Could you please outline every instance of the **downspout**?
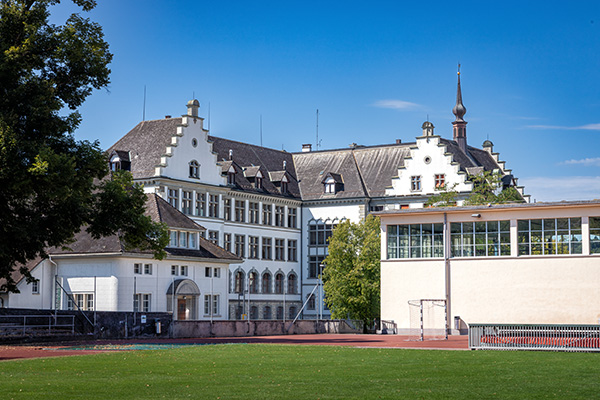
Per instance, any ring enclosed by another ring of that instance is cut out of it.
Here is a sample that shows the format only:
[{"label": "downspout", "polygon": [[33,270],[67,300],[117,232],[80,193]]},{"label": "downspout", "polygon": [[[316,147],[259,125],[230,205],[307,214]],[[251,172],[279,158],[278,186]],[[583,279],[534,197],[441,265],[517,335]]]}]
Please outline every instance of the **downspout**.
[{"label": "downspout", "polygon": [[444,212],[444,233],[443,237],[444,243],[444,256],[445,270],[444,268],[445,276],[445,294],[446,306],[445,333],[446,339],[449,332],[449,324],[451,313],[451,280],[450,251],[451,250],[450,243],[450,238],[447,219],[447,214],[448,213]]}]

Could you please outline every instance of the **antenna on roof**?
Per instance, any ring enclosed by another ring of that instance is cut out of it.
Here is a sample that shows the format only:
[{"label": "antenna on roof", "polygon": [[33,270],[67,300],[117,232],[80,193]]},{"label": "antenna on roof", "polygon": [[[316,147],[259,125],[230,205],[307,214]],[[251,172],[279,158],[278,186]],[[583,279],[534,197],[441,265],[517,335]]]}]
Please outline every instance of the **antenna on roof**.
[{"label": "antenna on roof", "polygon": [[319,146],[319,139],[318,130],[319,120],[318,122],[319,116],[319,111],[317,108],[316,113],[316,149],[318,152]]},{"label": "antenna on roof", "polygon": [[145,115],[146,99],[146,85],[144,85],[144,89],[143,106],[143,119],[141,120],[145,121]]},{"label": "antenna on roof", "polygon": [[262,114],[260,114],[260,143],[261,147],[263,146],[263,142],[262,127]]}]

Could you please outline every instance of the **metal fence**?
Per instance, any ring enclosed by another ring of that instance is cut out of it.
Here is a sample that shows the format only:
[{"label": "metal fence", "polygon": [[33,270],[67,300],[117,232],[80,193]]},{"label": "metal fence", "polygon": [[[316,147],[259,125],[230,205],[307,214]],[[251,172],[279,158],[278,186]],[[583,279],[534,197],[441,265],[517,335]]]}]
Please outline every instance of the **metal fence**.
[{"label": "metal fence", "polygon": [[576,325],[526,324],[469,324],[469,349],[523,350],[575,351],[595,352],[600,351],[600,325]]},{"label": "metal fence", "polygon": [[23,335],[47,334],[62,333],[67,333],[74,334],[75,328],[75,316],[71,315],[0,315],[0,335],[8,336]]}]

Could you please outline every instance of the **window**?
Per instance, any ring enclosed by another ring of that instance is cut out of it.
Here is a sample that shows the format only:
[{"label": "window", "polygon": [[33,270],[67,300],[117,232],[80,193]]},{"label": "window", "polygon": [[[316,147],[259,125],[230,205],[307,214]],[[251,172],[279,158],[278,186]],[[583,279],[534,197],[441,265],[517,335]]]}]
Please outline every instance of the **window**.
[{"label": "window", "polygon": [[181,211],[185,214],[190,215],[192,212],[192,192],[188,191],[182,191],[182,206]]},{"label": "window", "polygon": [[199,178],[199,165],[197,161],[194,160],[189,163],[189,177],[192,178]]},{"label": "window", "polygon": [[263,319],[268,320],[272,319],[272,310],[270,306],[265,306],[263,312]]},{"label": "window", "polygon": [[210,278],[212,275],[212,268],[210,267],[205,267],[205,277],[206,277]]},{"label": "window", "polygon": [[276,319],[282,320],[284,317],[284,310],[283,306],[278,306],[277,308],[276,315]]},{"label": "window", "polygon": [[297,261],[297,240],[288,240],[288,261]]},{"label": "window", "polygon": [[31,285],[32,294],[38,294],[40,293],[39,288],[39,280],[34,280],[36,281],[31,282],[32,287]]},{"label": "window", "polygon": [[262,240],[262,259],[264,259],[268,260],[272,259],[271,250],[272,252],[272,239],[263,237]]},{"label": "window", "polygon": [[238,222],[244,222],[245,218],[244,219],[245,209],[245,201],[243,200],[235,200],[235,221]]},{"label": "window", "polygon": [[590,253],[595,254],[600,253],[600,217],[589,217],[590,243]]},{"label": "window", "polygon": [[283,239],[275,239],[275,260],[281,260],[281,261],[285,260],[285,240]]},{"label": "window", "polygon": [[266,225],[272,225],[272,209],[271,205],[267,204],[263,204],[263,224]]},{"label": "window", "polygon": [[188,266],[181,265],[183,266],[180,267],[180,275],[183,276],[188,276]]},{"label": "window", "polygon": [[258,307],[256,306],[251,306],[250,309],[250,319],[253,320],[257,320],[258,318]]},{"label": "window", "polygon": [[309,225],[309,246],[327,246],[328,239],[332,234],[335,225],[330,223],[326,224]]},{"label": "window", "polygon": [[553,218],[549,219],[518,220],[518,255],[543,255],[566,254],[582,254],[582,241],[581,218]]},{"label": "window", "polygon": [[330,194],[334,194],[336,193],[335,186],[335,182],[334,178],[330,177],[323,182],[324,186],[324,193]]},{"label": "window", "polygon": [[297,311],[295,306],[290,306],[289,311],[289,312],[288,318],[291,320],[295,319],[297,312]]},{"label": "window", "polygon": [[191,233],[191,231],[188,235],[188,248],[193,249],[197,249],[197,238],[196,240],[197,234],[195,233]]},{"label": "window", "polygon": [[451,223],[450,227],[451,233],[451,253],[452,257],[467,257],[506,256],[510,256],[511,252],[510,241],[510,221],[478,221],[474,222]]},{"label": "window", "polygon": [[134,311],[141,312],[149,312],[151,311],[150,304],[151,295],[149,294],[135,294],[134,297]]},{"label": "window", "polygon": [[168,189],[168,198],[167,200],[171,206],[177,209],[178,209],[179,205],[179,200],[178,202],[179,194],[179,190],[177,189]]},{"label": "window", "polygon": [[196,198],[196,212],[195,212],[197,216],[205,216],[206,214],[206,194],[204,193],[197,193]]},{"label": "window", "polygon": [[253,202],[249,202],[249,216],[248,214],[249,223],[258,224],[259,222],[259,203]]},{"label": "window", "polygon": [[285,208],[282,206],[275,206],[275,226],[284,226],[284,224]]},{"label": "window", "polygon": [[249,251],[248,258],[253,259],[258,259],[259,257],[259,238],[254,236],[249,236]]},{"label": "window", "polygon": [[187,232],[180,232],[178,233],[179,237],[179,247],[183,248],[187,247]]},{"label": "window", "polygon": [[230,185],[235,185],[235,172],[229,171],[227,174],[227,184]]},{"label": "window", "polygon": [[285,194],[284,195],[288,193],[288,182],[282,180],[280,190],[281,194]]},{"label": "window", "polygon": [[177,237],[178,239],[177,231],[169,231],[170,238],[169,247],[177,247],[178,241]]},{"label": "window", "polygon": [[171,268],[171,275],[176,276],[178,275],[179,271],[179,269],[177,265],[172,265]]},{"label": "window", "polygon": [[435,224],[387,225],[387,259],[400,258],[420,258],[443,257],[443,223]]},{"label": "window", "polygon": [[232,242],[231,243],[232,238],[230,233],[225,233],[224,236],[224,249],[231,252],[231,248]]},{"label": "window", "polygon": [[272,276],[269,272],[265,272],[262,276],[262,293],[267,294],[273,293],[272,292]]},{"label": "window", "polygon": [[288,294],[296,294],[297,292],[297,276],[293,273],[292,273],[288,275]]},{"label": "window", "polygon": [[263,178],[260,176],[256,176],[255,181],[255,188],[258,189],[262,189],[263,186],[262,185]]},{"label": "window", "polygon": [[213,194],[209,195],[209,206],[208,215],[209,217],[218,218],[219,216],[219,199],[218,195],[211,195]]},{"label": "window", "polygon": [[307,309],[310,310],[315,310],[316,308],[316,299],[314,294],[311,294],[307,296]]},{"label": "window", "polygon": [[223,200],[224,208],[224,219],[227,221],[231,220],[231,206],[232,200],[230,199],[225,199]]},{"label": "window", "polygon": [[78,309],[83,310],[94,310],[94,295],[91,293],[77,293],[67,297],[67,310],[74,310]]},{"label": "window", "polygon": [[234,292],[237,293],[243,293],[245,276],[243,271],[239,270],[235,272]]},{"label": "window", "polygon": [[421,189],[421,176],[411,176],[411,191],[420,191]]},{"label": "window", "polygon": [[153,274],[152,273],[152,264],[145,264],[144,267],[144,274],[149,275]]},{"label": "window", "polygon": [[278,272],[275,276],[275,293],[278,294],[283,294],[284,282],[284,277],[283,273]]},{"label": "window", "polygon": [[435,177],[435,188],[443,188],[445,185],[445,175],[443,174],[436,174]]},{"label": "window", "polygon": [[219,245],[219,231],[208,231],[208,240],[212,243],[216,245]]},{"label": "window", "polygon": [[245,257],[245,236],[243,235],[235,235],[235,254],[240,257]]},{"label": "window", "polygon": [[296,228],[297,226],[297,209],[295,208],[288,208],[288,227],[291,228]]},{"label": "window", "polygon": [[134,266],[134,274],[142,274],[142,264],[140,263],[135,263]]},{"label": "window", "polygon": [[211,295],[209,294],[204,296],[204,314],[205,316],[214,315],[219,315],[220,313],[220,309],[219,305],[220,295]]},{"label": "window", "polygon": [[213,276],[216,278],[220,278],[221,276],[221,269],[217,267],[216,266],[213,270]]},{"label": "window", "polygon": [[249,293],[258,293],[259,282],[258,279],[258,273],[254,271],[253,271],[249,273],[249,279],[248,283],[249,289]]},{"label": "window", "polygon": [[309,256],[309,278],[318,278],[319,274],[321,273],[320,268],[321,270],[321,265],[326,256]]}]

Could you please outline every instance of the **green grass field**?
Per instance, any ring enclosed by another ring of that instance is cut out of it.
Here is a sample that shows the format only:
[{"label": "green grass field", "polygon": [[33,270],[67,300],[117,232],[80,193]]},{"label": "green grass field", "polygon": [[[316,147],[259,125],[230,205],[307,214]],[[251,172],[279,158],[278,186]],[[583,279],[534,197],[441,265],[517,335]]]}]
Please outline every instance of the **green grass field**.
[{"label": "green grass field", "polygon": [[386,349],[366,349],[319,346],[246,345],[230,345],[190,346],[168,350],[118,352],[90,355],[0,362],[0,399],[146,399],[150,398],[183,399],[389,399],[508,398],[522,399],[545,398],[598,398],[600,394],[600,354],[578,353],[412,350]]}]

